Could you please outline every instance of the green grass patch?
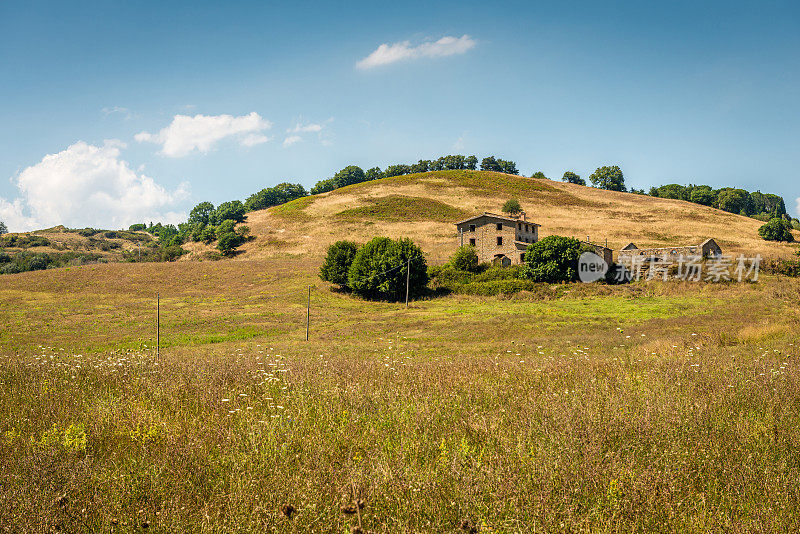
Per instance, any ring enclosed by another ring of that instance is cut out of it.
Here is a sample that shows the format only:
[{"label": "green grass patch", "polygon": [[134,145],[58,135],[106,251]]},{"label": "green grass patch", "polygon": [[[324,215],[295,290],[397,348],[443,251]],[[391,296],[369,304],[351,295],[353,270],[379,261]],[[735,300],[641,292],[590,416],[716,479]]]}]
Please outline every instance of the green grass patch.
[{"label": "green grass patch", "polygon": [[392,222],[409,221],[419,221],[430,220],[440,222],[451,222],[468,216],[467,212],[437,200],[413,196],[397,195],[386,196],[366,199],[367,205],[342,211],[336,214],[335,218],[355,220],[368,219]]},{"label": "green grass patch", "polygon": [[316,198],[313,195],[296,199],[281,205],[276,206],[272,208],[272,213],[286,219],[303,220],[311,219],[310,217],[304,210],[315,202]]}]

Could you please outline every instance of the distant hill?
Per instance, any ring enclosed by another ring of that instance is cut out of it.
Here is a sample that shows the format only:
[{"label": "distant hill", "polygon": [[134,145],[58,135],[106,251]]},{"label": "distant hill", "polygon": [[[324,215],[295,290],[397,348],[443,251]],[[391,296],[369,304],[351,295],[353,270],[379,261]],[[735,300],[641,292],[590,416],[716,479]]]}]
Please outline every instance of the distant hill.
[{"label": "distant hill", "polygon": [[70,229],[63,226],[57,226],[52,228],[29,232],[4,234],[0,236],[0,248],[13,255],[20,252],[41,253],[57,255],[65,254],[82,255],[111,262],[122,260],[125,253],[137,252],[141,249],[145,250],[155,243],[155,238],[146,232],[139,232],[112,230],[100,230],[88,228],[80,229]]},{"label": "distant hill", "polygon": [[338,239],[348,239],[363,242],[377,235],[410,237],[420,243],[433,260],[443,260],[453,252],[457,238],[453,222],[484,211],[498,212],[508,198],[519,198],[529,220],[541,224],[540,237],[557,234],[606,243],[616,251],[632,241],[639,247],[649,247],[697,244],[712,236],[727,253],[761,254],[765,258],[787,257],[794,254],[797,246],[763,241],[756,232],[763,222],[690,202],[617,192],[560,182],[485,171],[453,170],[412,174],[364,182],[319,195],[305,197],[268,209],[248,213],[247,223],[256,239],[242,246],[241,259],[284,254],[322,255],[329,244]]}]

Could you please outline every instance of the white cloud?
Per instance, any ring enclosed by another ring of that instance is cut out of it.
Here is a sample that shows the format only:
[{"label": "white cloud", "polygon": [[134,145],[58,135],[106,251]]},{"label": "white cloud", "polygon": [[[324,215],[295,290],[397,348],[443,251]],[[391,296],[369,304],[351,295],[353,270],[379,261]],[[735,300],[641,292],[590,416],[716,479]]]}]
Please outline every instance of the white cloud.
[{"label": "white cloud", "polygon": [[226,114],[211,116],[199,114],[193,117],[186,115],[175,115],[171,124],[156,134],[144,132],[135,135],[135,139],[140,142],[153,142],[161,145],[161,154],[170,157],[183,157],[194,151],[208,152],[221,140],[228,137],[236,137],[242,146],[251,146],[270,140],[260,132],[270,129],[273,123],[264,119],[256,111],[249,114],[236,117]]},{"label": "white cloud", "polygon": [[295,126],[286,130],[288,136],[284,139],[283,146],[286,147],[304,140],[300,134],[311,133],[315,133],[323,146],[331,146],[330,136],[325,129],[328,125],[334,121],[333,116],[325,121],[320,123],[310,123],[304,124],[298,121]]},{"label": "white cloud", "polygon": [[128,108],[119,106],[115,106],[111,107],[106,107],[102,108],[102,112],[106,117],[113,114],[121,114],[125,120],[129,120],[134,116]]},{"label": "white cloud", "polygon": [[302,137],[298,135],[292,135],[286,137],[283,142],[283,146],[286,147],[290,146],[298,142],[302,141]]},{"label": "white cloud", "polygon": [[4,220],[11,231],[22,231],[55,226],[61,224],[71,227],[124,228],[133,223],[153,220],[168,223],[176,223],[186,219],[186,214],[173,211],[173,205],[187,197],[187,186],[183,184],[173,191],[169,191],[144,174],[139,174],[120,158],[120,150],[125,144],[112,139],[97,147],[80,141],[57,153],[47,155],[38,163],[25,169],[13,180],[19,191],[19,197],[11,201],[0,198],[0,220]]},{"label": "white cloud", "polygon": [[799,196],[796,200],[796,211],[799,215],[800,213],[800,198]]},{"label": "white cloud", "polygon": [[360,69],[369,69],[405,60],[417,59],[424,57],[444,57],[464,53],[476,46],[477,42],[466,34],[460,37],[446,36],[436,41],[428,41],[412,47],[410,41],[405,41],[391,44],[385,43],[381,45],[369,55],[356,63],[356,67]]},{"label": "white cloud", "polygon": [[291,133],[312,132],[320,132],[324,128],[323,124],[310,123],[306,125],[302,125],[301,123],[297,123],[295,127],[286,131]]},{"label": "white cloud", "polygon": [[268,142],[273,138],[269,137],[262,134],[249,134],[240,141],[243,146],[249,147]]}]

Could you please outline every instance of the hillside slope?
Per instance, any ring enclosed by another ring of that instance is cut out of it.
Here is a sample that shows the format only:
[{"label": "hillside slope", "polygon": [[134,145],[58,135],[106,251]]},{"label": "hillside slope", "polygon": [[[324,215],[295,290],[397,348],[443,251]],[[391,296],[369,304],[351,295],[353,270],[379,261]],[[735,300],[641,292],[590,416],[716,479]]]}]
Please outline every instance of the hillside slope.
[{"label": "hillside slope", "polygon": [[531,221],[541,224],[540,236],[567,235],[602,243],[606,241],[616,251],[632,241],[640,247],[698,244],[708,237],[714,237],[726,253],[760,254],[766,258],[787,257],[794,254],[797,246],[763,241],[757,233],[762,221],[683,201],[608,191],[566,183],[481,171],[436,171],[389,178],[356,184],[320,195],[301,198],[280,206],[248,214],[247,223],[256,239],[242,247],[242,258],[255,258],[284,254],[322,255],[331,242],[344,238],[362,242],[378,235],[396,237],[407,236],[420,243],[431,261],[442,261],[451,254],[458,241],[453,222],[484,211],[498,212],[507,198],[518,198]]},{"label": "hillside slope", "polygon": [[61,225],[52,228],[28,232],[4,234],[0,238],[0,249],[12,254],[23,252],[57,254],[70,253],[89,254],[110,262],[121,261],[124,253],[137,251],[141,247],[147,247],[155,244],[155,238],[146,232],[135,232],[124,230],[98,230],[89,228],[79,229],[70,229]]}]

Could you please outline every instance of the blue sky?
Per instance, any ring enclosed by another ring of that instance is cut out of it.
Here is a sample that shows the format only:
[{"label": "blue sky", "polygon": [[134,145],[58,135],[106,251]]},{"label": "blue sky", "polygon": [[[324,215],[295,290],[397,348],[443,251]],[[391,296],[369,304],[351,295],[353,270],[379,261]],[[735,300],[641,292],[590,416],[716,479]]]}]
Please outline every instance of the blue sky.
[{"label": "blue sky", "polygon": [[628,185],[636,188],[673,182],[733,186],[782,194],[792,215],[798,215],[800,140],[800,7],[790,2],[639,2],[399,3],[129,2],[0,2],[0,217],[13,231],[51,225],[123,227],[137,220],[179,221],[196,202],[237,199],[285,180],[310,186],[348,164],[380,167],[453,153],[499,156],[516,161],[522,174],[540,170],[556,180],[568,169],[587,177],[598,165],[620,164]]}]

